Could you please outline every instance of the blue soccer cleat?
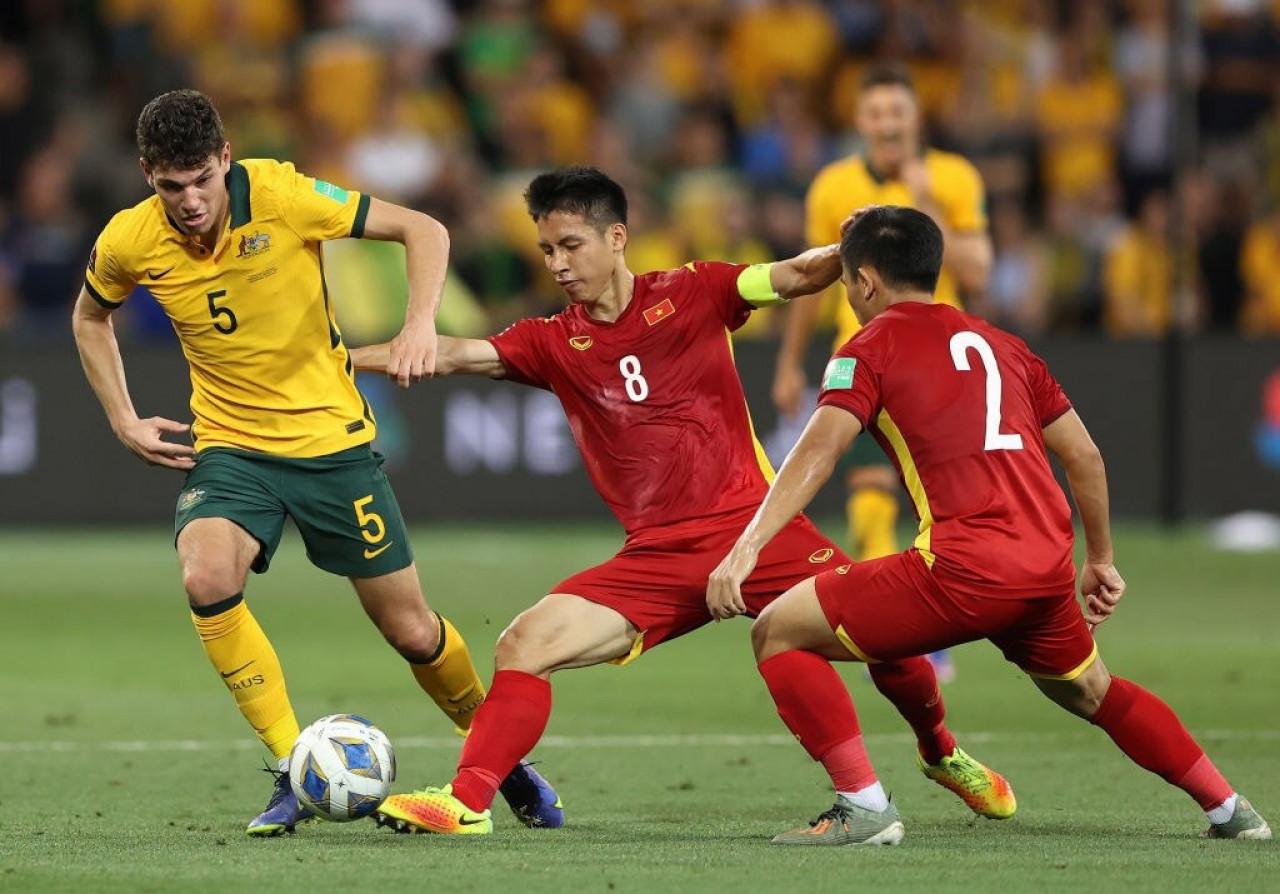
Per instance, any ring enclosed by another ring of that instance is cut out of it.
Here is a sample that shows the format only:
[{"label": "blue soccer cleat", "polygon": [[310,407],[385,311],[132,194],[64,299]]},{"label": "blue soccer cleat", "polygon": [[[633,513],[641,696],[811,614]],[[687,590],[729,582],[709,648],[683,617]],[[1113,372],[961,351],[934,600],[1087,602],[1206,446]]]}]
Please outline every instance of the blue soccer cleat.
[{"label": "blue soccer cleat", "polygon": [[297,824],[313,818],[314,814],[308,809],[301,806],[292,790],[288,773],[264,767],[264,771],[273,774],[275,778],[273,792],[265,810],[250,822],[246,830],[247,835],[258,837],[273,837],[288,833],[292,835]]},{"label": "blue soccer cleat", "polygon": [[522,760],[500,785],[499,790],[516,817],[526,826],[532,828],[559,828],[564,825],[565,816],[562,802],[553,788],[533,767],[532,763]]}]

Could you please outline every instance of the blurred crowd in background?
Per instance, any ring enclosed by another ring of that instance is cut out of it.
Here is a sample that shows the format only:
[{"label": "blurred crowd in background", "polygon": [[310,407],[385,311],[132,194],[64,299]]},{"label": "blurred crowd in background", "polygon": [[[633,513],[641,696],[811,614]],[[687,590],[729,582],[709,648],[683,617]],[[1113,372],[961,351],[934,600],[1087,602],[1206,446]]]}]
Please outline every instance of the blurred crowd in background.
[{"label": "blurred crowd in background", "polygon": [[[1172,328],[1280,336],[1280,1],[1199,0],[1185,41],[1174,40],[1172,0],[472,0],[14,0],[0,5],[0,340],[69,341],[68,315],[93,238],[114,212],[147,197],[132,136],[137,113],[153,95],[183,85],[204,90],[220,108],[235,157],[281,157],[314,176],[427,211],[450,228],[453,257],[441,331],[484,333],[563,304],[542,263],[520,195],[533,173],[568,162],[595,164],[627,186],[631,203],[629,265],[636,271],[674,267],[694,258],[753,262],[791,255],[804,248],[804,192],[821,165],[859,149],[853,119],[860,75],[873,63],[901,62],[916,80],[929,144],[965,154],[984,175],[996,259],[987,294],[968,297],[970,308],[1019,333],[1104,332],[1118,338],[1156,338]],[[398,330],[405,297],[400,246],[348,241],[326,245],[326,267],[349,341],[367,342]],[[125,339],[173,337],[163,315],[142,296],[118,316]],[[1174,83],[1189,85],[1185,132],[1174,136]],[[772,334],[781,315],[761,313],[746,336]],[[1179,139],[1189,147],[1188,165],[1178,166]]]}]

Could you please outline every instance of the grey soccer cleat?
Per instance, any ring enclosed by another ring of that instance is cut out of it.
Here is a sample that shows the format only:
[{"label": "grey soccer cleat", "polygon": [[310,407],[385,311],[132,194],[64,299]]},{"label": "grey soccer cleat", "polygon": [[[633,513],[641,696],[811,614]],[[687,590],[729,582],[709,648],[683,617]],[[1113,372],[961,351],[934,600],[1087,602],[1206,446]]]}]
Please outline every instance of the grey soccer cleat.
[{"label": "grey soccer cleat", "polygon": [[1239,797],[1232,816],[1225,822],[1220,824],[1211,824],[1209,828],[1201,833],[1201,837],[1216,839],[1241,839],[1268,840],[1272,838],[1271,829],[1267,823],[1245,798]]},{"label": "grey soccer cleat", "polygon": [[857,806],[841,795],[837,795],[836,801],[832,808],[822,813],[806,828],[783,832],[772,839],[772,844],[808,846],[882,845],[897,845],[904,837],[904,827],[891,797],[886,810],[878,812]]}]

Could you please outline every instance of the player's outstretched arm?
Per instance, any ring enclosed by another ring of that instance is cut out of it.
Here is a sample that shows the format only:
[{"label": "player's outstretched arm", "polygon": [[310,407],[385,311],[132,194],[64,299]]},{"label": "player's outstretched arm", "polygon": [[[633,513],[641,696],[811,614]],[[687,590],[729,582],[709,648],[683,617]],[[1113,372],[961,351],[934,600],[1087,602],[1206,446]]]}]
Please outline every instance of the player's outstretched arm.
[{"label": "player's outstretched arm", "polygon": [[770,284],[777,295],[784,299],[789,299],[818,294],[840,278],[841,266],[838,243],[834,243],[807,250],[792,258],[770,264]]},{"label": "player's outstretched arm", "polygon": [[1125,590],[1125,582],[1115,567],[1109,520],[1109,497],[1104,463],[1101,454],[1077,413],[1071,410],[1044,428],[1045,444],[1064,466],[1071,492],[1080,514],[1086,542],[1086,558],[1080,585],[1085,604],[1085,617],[1091,628],[1105,621],[1114,611]]},{"label": "player's outstretched arm", "polygon": [[442,295],[449,253],[449,236],[443,225],[428,215],[371,197],[363,234],[365,238],[402,242],[405,247],[409,292],[404,327],[390,343],[385,373],[402,387],[432,375],[435,368],[435,355],[438,348],[435,321]]},{"label": "player's outstretched arm", "polygon": [[179,434],[189,431],[189,425],[160,417],[139,419],[128,392],[122,360],[110,315],[112,311],[99,305],[83,286],[73,309],[72,322],[75,340],[87,378],[101,404],[116,435],[129,450],[149,464],[185,470],[194,467],[194,448],[189,445],[163,440],[166,433]]},{"label": "player's outstretched arm", "polygon": [[760,553],[779,531],[810,503],[818,491],[832,475],[838,458],[862,429],[860,421],[852,414],[836,407],[822,406],[814,413],[800,438],[786,459],[759,509],[731,550],[710,575],[706,597],[709,611],[715,619],[726,619],[744,613],[746,609],[741,593],[741,584],[753,571]]},{"label": "player's outstretched arm", "polygon": [[[506,371],[495,348],[488,340],[459,338],[440,336],[438,342],[433,375],[438,376],[461,374],[481,375],[491,378],[505,378]],[[388,342],[351,349],[353,365],[358,371],[386,372],[392,343]]]}]

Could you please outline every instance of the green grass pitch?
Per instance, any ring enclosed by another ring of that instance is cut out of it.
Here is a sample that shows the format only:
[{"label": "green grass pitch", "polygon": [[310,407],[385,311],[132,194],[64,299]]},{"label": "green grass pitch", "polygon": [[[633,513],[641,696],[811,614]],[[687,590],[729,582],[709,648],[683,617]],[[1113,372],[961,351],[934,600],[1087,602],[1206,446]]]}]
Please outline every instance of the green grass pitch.
[{"label": "green grass pitch", "polygon": [[[167,531],[131,532],[0,532],[0,684],[5,722],[0,730],[0,890],[7,891],[699,891],[1110,891],[1275,890],[1280,843],[1198,841],[1203,818],[1189,798],[1128,763],[1101,732],[1054,708],[988,644],[958,648],[959,679],[945,689],[951,726],[969,751],[1003,771],[1018,790],[1020,813],[1007,822],[976,821],[956,798],[918,775],[905,726],[852,665],[846,672],[878,770],[902,809],[908,836],[898,848],[797,850],[769,847],[769,835],[804,822],[831,803],[824,776],[785,732],[751,663],[746,620],[717,625],[655,651],[628,668],[602,667],[557,675],[552,724],[533,756],[564,797],[570,824],[559,832],[526,830],[498,803],[496,835],[480,840],[395,835],[370,823],[307,825],[285,839],[249,840],[242,831],[269,794],[259,748],[203,656],[186,614]],[[1140,681],[1171,703],[1229,777],[1276,826],[1280,810],[1280,555],[1215,554],[1197,529],[1174,535],[1132,526],[1117,532],[1118,558],[1131,587],[1117,617],[1100,631],[1101,650],[1112,672]],[[401,789],[449,781],[460,743],[362,614],[347,584],[309,566],[296,539],[285,539],[271,573],[250,582],[249,599],[284,661],[294,705],[303,724],[326,712],[353,711],[374,718],[397,745]],[[415,546],[428,597],[462,629],[487,680],[493,640],[507,621],[565,575],[610,556],[619,536],[608,526],[477,527],[416,529]]]}]

